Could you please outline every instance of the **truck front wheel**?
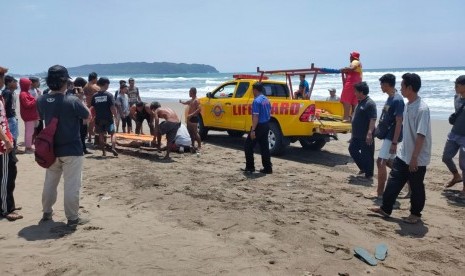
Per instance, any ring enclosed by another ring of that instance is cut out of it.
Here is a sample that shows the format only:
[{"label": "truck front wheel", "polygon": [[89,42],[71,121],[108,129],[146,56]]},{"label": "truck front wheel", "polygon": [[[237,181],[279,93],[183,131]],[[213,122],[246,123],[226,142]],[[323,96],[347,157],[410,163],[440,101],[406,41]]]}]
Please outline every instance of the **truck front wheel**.
[{"label": "truck front wheel", "polygon": [[268,137],[270,152],[270,154],[276,156],[282,154],[282,153],[286,146],[283,140],[283,137],[282,132],[279,126],[276,122],[270,122],[269,125],[270,130],[269,131]]}]

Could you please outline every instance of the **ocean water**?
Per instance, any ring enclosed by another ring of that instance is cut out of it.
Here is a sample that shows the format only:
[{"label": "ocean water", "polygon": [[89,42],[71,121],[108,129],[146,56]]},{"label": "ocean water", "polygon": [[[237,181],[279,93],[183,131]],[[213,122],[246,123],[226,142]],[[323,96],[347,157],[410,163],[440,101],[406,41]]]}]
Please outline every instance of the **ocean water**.
[{"label": "ocean water", "polygon": [[[454,68],[423,68],[387,69],[365,70],[363,76],[363,80],[367,82],[370,88],[370,96],[376,103],[380,111],[386,99],[386,95],[381,91],[378,79],[384,74],[391,73],[395,75],[397,80],[396,86],[400,93],[401,75],[407,72],[417,73],[422,78],[422,87],[419,94],[426,102],[430,108],[432,118],[437,119],[447,119],[453,111],[454,82],[457,77],[461,75],[465,75],[465,67],[458,67]],[[109,76],[111,83],[109,91],[114,92],[118,87],[118,81],[122,79],[126,80],[130,77],[134,78],[142,96],[145,100],[176,101],[180,99],[188,99],[188,92],[191,87],[196,87],[198,92],[198,97],[203,97],[206,93],[211,91],[225,81],[232,79],[233,73],[220,73],[216,74],[193,74],[171,75],[117,75]],[[318,75],[312,95],[312,99],[319,100],[324,100],[329,95],[328,88],[335,87],[339,96],[342,89],[342,82],[340,74],[329,74],[327,75]],[[293,90],[297,89],[299,81],[298,76],[292,79]],[[272,79],[280,80],[284,80],[284,76],[272,76]],[[307,81],[311,84],[311,77],[307,75]]]}]

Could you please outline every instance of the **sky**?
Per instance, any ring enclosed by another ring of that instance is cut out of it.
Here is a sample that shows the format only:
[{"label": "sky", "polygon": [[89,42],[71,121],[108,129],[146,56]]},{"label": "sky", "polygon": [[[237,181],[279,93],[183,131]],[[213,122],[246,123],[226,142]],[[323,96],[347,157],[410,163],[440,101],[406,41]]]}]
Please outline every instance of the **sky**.
[{"label": "sky", "polygon": [[43,72],[56,63],[69,67],[87,64],[129,62],[160,62],[211,64],[221,72],[254,72],[257,66],[265,70],[308,68],[312,62],[318,67],[340,68],[348,65],[350,51],[360,51],[363,66],[368,69],[465,66],[465,0],[434,1],[430,0],[392,0],[388,1],[370,0],[286,0],[131,0],[0,0],[2,35],[0,41],[0,66],[9,67],[11,73],[28,74]]}]

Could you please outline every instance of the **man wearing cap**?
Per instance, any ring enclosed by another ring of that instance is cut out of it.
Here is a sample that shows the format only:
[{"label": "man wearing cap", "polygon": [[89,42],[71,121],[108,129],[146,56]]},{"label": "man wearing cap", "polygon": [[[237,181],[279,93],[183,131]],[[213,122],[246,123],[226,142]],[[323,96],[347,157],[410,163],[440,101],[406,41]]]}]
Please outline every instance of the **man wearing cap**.
[{"label": "man wearing cap", "polygon": [[357,97],[356,99],[354,85],[362,81],[362,65],[360,61],[360,54],[357,52],[351,52],[350,55],[350,66],[341,69],[341,72],[346,75],[344,86],[341,95],[341,102],[343,103],[344,109],[343,122],[350,122],[351,109],[353,111],[358,102]]},{"label": "man wearing cap", "polygon": [[[16,212],[16,210],[21,209],[15,207],[14,193],[17,170],[16,164],[17,160],[15,154],[13,143],[13,138],[8,126],[8,122],[5,111],[3,100],[0,100],[0,215],[7,218],[8,220],[13,221],[24,217]],[[4,77],[8,70],[7,68],[0,67],[0,90],[4,85]]]},{"label": "man wearing cap", "polygon": [[338,102],[340,101],[340,97],[336,95],[336,90],[335,88],[332,88],[328,89],[330,96],[326,98],[326,101],[333,101]]},{"label": "man wearing cap", "polygon": [[105,141],[105,135],[106,133],[110,134],[111,138],[111,151],[114,156],[118,156],[115,147],[116,144],[114,135],[115,131],[114,116],[115,118],[117,113],[114,101],[113,95],[107,91],[110,83],[109,79],[105,77],[102,77],[96,82],[100,89],[98,93],[94,94],[91,101],[91,105],[95,112],[95,130],[99,137],[99,146],[101,147],[103,156],[106,156]]},{"label": "man wearing cap", "polygon": [[261,173],[272,174],[272,165],[270,155],[268,136],[271,107],[269,100],[263,94],[264,89],[262,83],[255,83],[253,86],[254,99],[252,103],[252,124],[250,132],[247,137],[244,148],[245,148],[246,168],[240,170],[250,173],[255,171],[253,151],[254,147],[258,143],[260,147],[263,169],[259,169]]},{"label": "man wearing cap", "polygon": [[[51,220],[53,215],[53,206],[56,201],[58,184],[62,175],[64,179],[64,208],[68,226],[73,227],[85,222],[79,216],[78,212],[79,208],[80,190],[82,178],[83,154],[83,150],[80,137],[80,119],[87,119],[89,116],[89,109],[83,104],[81,99],[73,95],[65,96],[69,75],[67,69],[60,65],[56,65],[49,68],[46,80],[47,85],[50,89],[49,93],[39,97],[37,104],[40,117],[44,120],[46,126],[48,125],[57,112],[58,114],[58,123],[54,140],[54,150],[56,158],[56,162],[46,170],[46,174],[42,196],[43,214],[42,221]],[[83,92],[77,95],[83,97]]]},{"label": "man wearing cap", "polygon": [[[167,107],[161,107],[160,102],[153,102],[150,104],[150,108],[154,117],[155,124],[154,133],[154,144],[159,150],[161,147],[161,136],[166,135],[167,144],[166,147],[166,154],[164,158],[168,160],[171,149],[175,147],[175,141],[177,132],[181,124],[179,119],[176,113],[171,109]],[[161,118],[165,120],[161,125],[159,119]]]}]

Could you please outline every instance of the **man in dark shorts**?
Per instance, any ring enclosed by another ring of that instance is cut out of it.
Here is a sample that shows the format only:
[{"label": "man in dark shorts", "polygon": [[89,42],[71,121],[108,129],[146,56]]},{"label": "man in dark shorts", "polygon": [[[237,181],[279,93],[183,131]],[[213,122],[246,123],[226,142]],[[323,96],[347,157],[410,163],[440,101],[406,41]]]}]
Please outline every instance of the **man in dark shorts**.
[{"label": "man in dark shorts", "polygon": [[145,120],[146,120],[149,126],[151,135],[154,135],[154,128],[153,124],[154,122],[154,118],[151,110],[149,105],[143,102],[138,102],[138,103],[130,108],[130,117],[136,122],[136,126],[135,133],[144,135],[143,131],[142,130],[142,125],[144,121]]},{"label": "man in dark shorts", "polygon": [[[154,140],[154,144],[159,150],[161,147],[161,136],[166,134],[167,143],[165,159],[168,159],[171,149],[174,145],[177,132],[180,126],[180,121],[176,113],[171,109],[167,107],[163,107],[157,102],[152,102],[150,106],[154,119],[155,123]],[[165,120],[164,124],[160,124],[159,119],[161,118]]]},{"label": "man in dark shorts", "polygon": [[181,104],[188,105],[187,118],[187,127],[192,143],[192,148],[195,149],[195,145],[193,144],[197,141],[199,151],[201,148],[201,138],[198,132],[198,128],[200,109],[200,103],[197,97],[196,98],[197,91],[195,87],[192,87],[189,91],[189,95],[191,98],[191,100],[185,101],[179,101]]},{"label": "man in dark shorts", "polygon": [[100,91],[92,96],[91,107],[95,110],[95,129],[99,136],[99,145],[102,150],[103,156],[106,156],[105,145],[105,134],[107,133],[111,135],[111,151],[114,156],[119,156],[115,149],[115,145],[116,143],[114,135],[115,131],[114,119],[113,119],[116,114],[116,108],[114,102],[113,95],[107,92],[110,82],[108,78],[102,77],[96,82],[99,87]]}]

